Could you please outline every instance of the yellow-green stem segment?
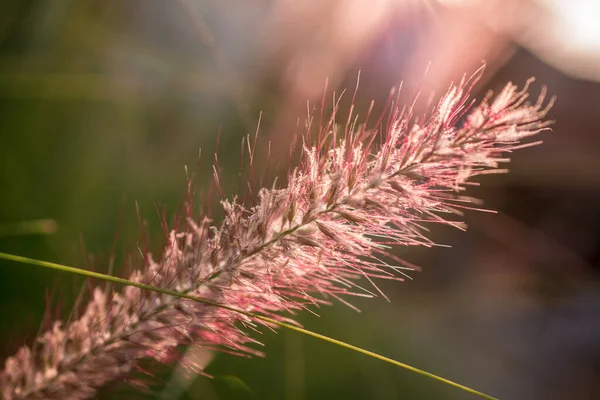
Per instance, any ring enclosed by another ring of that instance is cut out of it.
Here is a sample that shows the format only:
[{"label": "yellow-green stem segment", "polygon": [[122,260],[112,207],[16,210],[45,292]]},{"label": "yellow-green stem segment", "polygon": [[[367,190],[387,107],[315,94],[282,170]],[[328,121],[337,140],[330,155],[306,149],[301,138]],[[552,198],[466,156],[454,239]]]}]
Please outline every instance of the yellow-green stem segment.
[{"label": "yellow-green stem segment", "polygon": [[48,268],[120,284],[132,286],[164,294],[196,301],[208,305],[225,309],[271,324],[307,335],[366,355],[414,372],[436,380],[489,400],[499,400],[491,396],[439,376],[359,347],[304,329],[300,327],[260,315],[251,313],[206,299],[179,292],[161,288],[141,283],[130,281],[126,279],[54,263],[0,252],[0,259],[10,260],[16,262]]}]

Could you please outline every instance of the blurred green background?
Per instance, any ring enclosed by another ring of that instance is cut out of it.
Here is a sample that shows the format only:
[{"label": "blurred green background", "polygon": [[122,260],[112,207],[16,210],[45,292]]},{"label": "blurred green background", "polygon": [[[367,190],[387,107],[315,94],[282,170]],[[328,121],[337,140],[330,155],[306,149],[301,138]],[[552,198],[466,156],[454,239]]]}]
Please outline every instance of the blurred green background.
[{"label": "blurred green background", "polygon": [[[112,254],[116,255],[115,272],[123,271],[127,256],[143,245],[138,229],[137,204],[157,255],[161,245],[160,219],[180,212],[186,193],[185,166],[196,175],[199,191],[208,192],[216,148],[226,191],[232,196],[240,189],[240,152],[242,137],[254,134],[260,116],[257,167],[270,165],[266,183],[287,169],[290,142],[303,127],[308,109],[319,109],[327,78],[327,105],[345,89],[353,90],[361,70],[356,112],[364,116],[371,100],[375,101],[375,116],[384,104],[390,88],[404,81],[403,100],[410,100],[420,83],[424,99],[488,61],[486,72],[474,95],[479,99],[487,88],[499,89],[510,79],[520,84],[533,75],[560,98],[550,117],[558,121],[553,132],[544,134],[544,145],[515,154],[510,175],[486,178],[472,193],[501,214],[466,215],[471,228],[467,233],[432,226],[432,238],[454,248],[398,249],[398,254],[425,268],[404,284],[381,283],[392,303],[379,299],[353,301],[363,311],[359,314],[340,304],[298,317],[307,328],[364,347],[505,399],[596,399],[600,394],[600,295],[598,290],[600,167],[598,160],[600,91],[594,74],[598,53],[569,50],[567,44],[577,43],[556,28],[566,26],[557,1],[450,1],[416,0],[379,1],[187,0],[102,1],[98,0],[4,0],[0,6],[0,251],[106,272]],[[114,385],[102,391],[99,398],[143,398],[220,399],[465,399],[473,396],[389,365],[294,333],[265,331],[260,337],[268,357],[246,359],[218,353],[205,371],[215,379],[200,376],[182,386],[166,383],[174,372],[157,366],[158,379],[147,393]],[[83,282],[65,274],[0,261],[0,361],[34,338],[46,314],[67,315]],[[27,234],[24,222],[49,219],[51,234]],[[593,2],[580,1],[570,9],[593,15]],[[218,205],[212,202],[213,215],[218,219]]]}]

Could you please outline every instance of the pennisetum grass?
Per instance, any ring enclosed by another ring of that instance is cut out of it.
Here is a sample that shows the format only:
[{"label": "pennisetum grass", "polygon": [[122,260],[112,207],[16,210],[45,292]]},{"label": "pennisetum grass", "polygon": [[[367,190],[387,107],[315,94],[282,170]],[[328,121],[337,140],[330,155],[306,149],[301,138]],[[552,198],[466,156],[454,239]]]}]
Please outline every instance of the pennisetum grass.
[{"label": "pennisetum grass", "polygon": [[[125,279],[1,253],[0,258],[43,266],[126,285],[121,289],[96,287],[81,315],[67,322],[57,321],[30,346],[23,346],[7,360],[0,374],[0,396],[5,400],[62,399],[86,399],[92,397],[100,386],[127,375],[140,359],[151,358],[165,363],[177,359],[177,346],[192,344],[237,354],[259,354],[250,333],[261,326],[290,328],[356,350],[489,398],[489,396],[406,365],[300,328],[292,317],[297,311],[335,299],[345,303],[346,295],[385,296],[372,281],[379,279],[400,279],[412,266],[390,253],[391,245],[431,246],[424,225],[432,222],[462,227],[448,217],[470,208],[471,199],[460,195],[475,175],[506,172],[498,167],[511,151],[539,143],[521,141],[546,129],[550,123],[544,119],[553,101],[544,102],[544,91],[535,103],[528,102],[527,85],[522,91],[510,82],[496,97],[490,93],[477,106],[469,96],[478,74],[450,88],[430,114],[417,119],[411,108],[392,108],[385,130],[368,130],[350,119],[343,133],[333,121],[336,113],[320,130],[314,142],[305,134],[299,164],[288,174],[286,186],[260,189],[255,206],[250,209],[235,201],[221,201],[226,216],[218,227],[207,217],[197,221],[189,215],[185,224],[171,231],[160,259],[145,255],[145,264]],[[359,280],[370,282],[373,289],[359,287]],[[189,363],[191,371],[200,368]]]}]

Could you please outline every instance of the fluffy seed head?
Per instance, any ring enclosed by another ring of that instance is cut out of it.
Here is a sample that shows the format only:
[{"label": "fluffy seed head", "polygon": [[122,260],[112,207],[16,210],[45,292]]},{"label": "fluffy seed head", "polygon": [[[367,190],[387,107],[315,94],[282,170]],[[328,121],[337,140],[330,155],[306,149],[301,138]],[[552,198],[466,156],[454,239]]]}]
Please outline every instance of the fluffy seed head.
[{"label": "fluffy seed head", "polygon": [[[225,217],[220,226],[214,226],[208,218],[196,222],[190,218],[182,228],[171,231],[161,258],[154,261],[150,255],[144,267],[131,273],[130,280],[190,294],[241,310],[293,323],[294,313],[310,306],[326,304],[332,299],[344,300],[348,295],[372,296],[380,294],[373,279],[400,279],[411,265],[389,253],[390,245],[433,245],[425,235],[424,224],[432,222],[462,226],[448,219],[471,199],[459,195],[473,176],[504,171],[498,167],[507,153],[524,146],[520,140],[538,133],[550,124],[543,120],[552,102],[545,104],[543,93],[535,104],[528,103],[526,89],[520,91],[510,83],[496,96],[489,95],[476,107],[469,100],[470,80],[464,80],[458,85],[452,86],[427,118],[416,119],[411,111],[392,110],[389,127],[381,131],[350,128],[348,134],[339,140],[329,129],[323,129],[315,146],[305,137],[300,164],[289,173],[286,187],[260,190],[255,207],[248,208],[235,201],[222,201]],[[63,399],[84,399],[92,397],[99,387],[130,372],[138,360],[149,357],[166,362],[175,359],[175,346],[193,344],[243,355],[258,354],[248,333],[264,323],[233,311],[132,287],[106,291],[97,287],[80,317],[67,323],[55,322],[51,329],[39,336],[32,347],[23,347],[5,362],[4,370],[0,372],[0,393],[4,400]],[[362,279],[373,284],[364,288],[358,285]]]}]

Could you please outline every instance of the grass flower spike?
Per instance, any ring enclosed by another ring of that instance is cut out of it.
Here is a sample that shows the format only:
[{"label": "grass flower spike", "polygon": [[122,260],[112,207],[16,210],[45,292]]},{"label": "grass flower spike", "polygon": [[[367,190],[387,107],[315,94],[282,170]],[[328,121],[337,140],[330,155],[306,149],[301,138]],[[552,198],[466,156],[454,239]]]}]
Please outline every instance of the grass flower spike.
[{"label": "grass flower spike", "polygon": [[529,103],[527,92],[509,84],[495,97],[490,94],[477,106],[468,97],[475,79],[467,79],[451,88],[427,117],[417,118],[410,110],[392,109],[386,130],[368,130],[356,124],[349,124],[343,136],[333,122],[321,128],[315,145],[305,136],[299,165],[289,173],[286,187],[260,190],[255,207],[247,208],[235,201],[222,201],[225,217],[220,226],[213,226],[208,218],[196,221],[189,217],[184,227],[170,232],[168,242],[159,260],[148,255],[144,266],[132,273],[128,280],[199,297],[231,308],[224,308],[126,285],[122,290],[95,288],[82,314],[68,322],[55,321],[51,329],[41,334],[32,347],[24,346],[6,361],[0,376],[0,395],[4,400],[63,399],[88,399],[104,384],[127,375],[140,359],[149,357],[165,363],[177,358],[176,346],[191,344],[238,354],[257,354],[250,332],[268,323],[251,315],[260,315],[293,325],[294,312],[337,299],[345,303],[347,295],[381,295],[373,281],[377,279],[400,279],[411,266],[389,253],[392,245],[433,245],[425,235],[424,224],[432,222],[461,226],[448,219],[470,200],[460,195],[474,175],[503,172],[499,165],[510,151],[536,143],[522,144],[521,140],[536,134],[550,125],[544,118],[552,102],[545,102],[543,93],[535,103]]}]

